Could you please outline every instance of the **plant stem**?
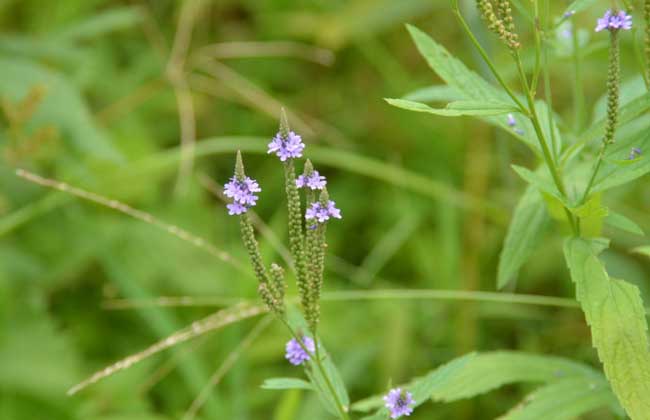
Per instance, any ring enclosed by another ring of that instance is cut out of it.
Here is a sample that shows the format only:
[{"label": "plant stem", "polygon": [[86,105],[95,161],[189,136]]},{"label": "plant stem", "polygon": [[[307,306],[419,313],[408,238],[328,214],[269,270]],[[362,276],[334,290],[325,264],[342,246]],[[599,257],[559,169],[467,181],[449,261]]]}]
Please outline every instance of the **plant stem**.
[{"label": "plant stem", "polygon": [[582,79],[582,59],[580,50],[578,34],[575,15],[571,18],[572,25],[571,29],[573,52],[574,82],[573,90],[574,102],[574,130],[577,134],[581,132],[583,124],[584,102],[584,93]]},{"label": "plant stem", "polygon": [[533,0],[534,13],[533,22],[534,27],[533,29],[535,44],[535,49],[536,53],[535,58],[535,66],[532,79],[531,86],[531,91],[536,92],[537,90],[538,81],[542,66],[541,65],[541,52],[542,48],[541,43],[541,25],[539,11],[539,4],[538,0]]},{"label": "plant stem", "polygon": [[[562,196],[566,198],[567,194],[561,177],[553,159],[543,132],[536,109],[535,101],[531,90],[518,52],[514,52],[513,55],[515,59],[523,88],[524,88],[529,108],[529,117],[536,133],[544,158],[546,164],[555,184]],[[568,208],[564,206],[565,213],[574,233],[578,233],[574,218]],[[549,113],[553,111],[549,110]]]},{"label": "plant stem", "polygon": [[515,103],[523,115],[528,115],[528,111],[522,102],[517,97],[507,84],[499,73],[487,54],[487,53],[476,38],[463,17],[459,9],[458,0],[453,0],[452,9],[464,30],[467,34],[483,59],[500,85],[503,87],[506,92]]},{"label": "plant stem", "polygon": [[[341,420],[351,420],[345,408],[341,402],[337,394],[327,373],[321,363],[320,357],[318,337],[314,334],[315,353],[313,358],[314,364],[318,369],[325,381],[326,385],[336,404]],[[307,354],[311,353],[305,346],[301,339],[284,318],[279,318],[287,328],[300,346]]]},{"label": "plant stem", "polygon": [[318,337],[314,334],[315,350],[315,363],[322,375],[325,380],[327,386],[329,390],[334,398],[336,404],[340,412],[342,420],[349,420],[349,417],[334,388],[323,366],[322,366],[319,349],[319,344]]}]

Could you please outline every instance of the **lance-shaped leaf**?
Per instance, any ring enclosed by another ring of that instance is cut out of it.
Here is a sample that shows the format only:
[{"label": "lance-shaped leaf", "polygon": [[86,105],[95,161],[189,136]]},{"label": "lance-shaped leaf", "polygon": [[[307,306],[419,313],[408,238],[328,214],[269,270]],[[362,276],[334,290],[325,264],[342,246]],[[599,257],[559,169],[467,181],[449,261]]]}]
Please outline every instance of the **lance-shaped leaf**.
[{"label": "lance-shaped leaf", "polygon": [[445,108],[433,108],[423,103],[402,99],[393,99],[387,98],[386,101],[390,104],[399,108],[417,112],[423,112],[441,116],[447,116],[451,117],[462,116],[491,116],[500,115],[517,112],[517,108],[507,103],[492,101],[457,101],[449,103]]},{"label": "lance-shaped leaf", "polygon": [[605,247],[602,241],[577,238],[570,238],[565,243],[564,252],[573,282],[576,284],[576,296],[584,312],[592,333],[592,342],[604,367],[605,373],[614,392],[627,413],[633,420],[650,418],[650,355],[644,306],[637,287],[622,280],[610,278],[597,256]]},{"label": "lance-shaped leaf", "polygon": [[539,243],[543,233],[550,219],[545,207],[542,196],[536,188],[531,185],[526,190],[516,207],[506,235],[504,246],[501,252],[498,266],[497,287],[501,289],[517,276],[519,270],[532,254]]}]

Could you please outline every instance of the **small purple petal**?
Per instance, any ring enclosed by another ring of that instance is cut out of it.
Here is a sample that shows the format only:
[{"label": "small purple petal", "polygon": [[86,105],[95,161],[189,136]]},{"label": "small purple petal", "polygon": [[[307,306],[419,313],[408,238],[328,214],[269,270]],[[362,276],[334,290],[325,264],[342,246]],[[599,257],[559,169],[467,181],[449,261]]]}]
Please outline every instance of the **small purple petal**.
[{"label": "small purple petal", "polygon": [[508,114],[507,117],[507,125],[511,127],[517,126],[516,125],[516,120],[513,115],[514,114]]},{"label": "small purple petal", "polygon": [[291,158],[298,158],[302,157],[302,151],[304,150],[305,146],[301,139],[301,137],[292,131],[290,131],[285,139],[279,132],[276,135],[268,145],[267,154],[275,154],[283,162]]},{"label": "small purple petal", "polygon": [[[290,363],[297,366],[302,364],[310,359],[310,355],[315,352],[315,345],[314,341],[310,337],[304,336],[302,340],[303,347],[295,338],[290,340],[286,345],[286,353],[285,357]],[[305,349],[308,351],[307,353]]]},{"label": "small purple petal", "polygon": [[255,205],[259,197],[253,193],[255,193],[262,191],[257,181],[249,177],[246,177],[242,180],[238,180],[234,175],[227,184],[224,185],[224,195],[232,199],[233,203],[227,205],[230,215],[237,215],[245,213],[247,209]]},{"label": "small purple petal", "polygon": [[330,200],[325,206],[320,202],[312,203],[310,207],[306,210],[305,217],[308,220],[315,220],[319,223],[323,223],[333,217],[334,218],[341,219],[342,217],[341,213],[339,209],[335,207],[335,202]]},{"label": "small purple petal", "polygon": [[632,16],[623,11],[613,14],[611,10],[607,10],[603,16],[603,17],[598,19],[597,24],[595,31],[598,32],[605,30],[620,30],[618,29],[626,30],[630,30],[632,27]]},{"label": "small purple petal", "polygon": [[318,171],[313,171],[309,176],[301,175],[296,179],[296,186],[299,188],[308,188],[312,190],[322,190],[326,186],[327,182],[324,176],[320,175]]},{"label": "small purple petal", "polygon": [[416,403],[413,399],[411,392],[403,392],[401,388],[396,388],[389,391],[387,395],[383,397],[385,403],[385,407],[390,410],[391,419],[396,419],[402,416],[409,416],[413,412],[413,408]]}]

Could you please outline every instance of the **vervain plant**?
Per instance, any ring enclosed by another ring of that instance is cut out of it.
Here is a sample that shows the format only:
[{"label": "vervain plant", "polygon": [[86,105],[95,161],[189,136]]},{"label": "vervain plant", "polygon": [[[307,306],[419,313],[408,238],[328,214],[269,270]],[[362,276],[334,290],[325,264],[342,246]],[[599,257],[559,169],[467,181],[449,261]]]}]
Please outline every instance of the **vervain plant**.
[{"label": "vervain plant", "polygon": [[[372,397],[351,407],[365,411],[384,404],[370,419],[397,418],[410,415],[417,406],[428,399],[448,401],[477,394],[506,382],[531,379],[536,364],[546,364],[556,375],[536,379],[548,383],[529,397],[530,403],[516,407],[504,418],[570,418],[598,407],[607,407],[620,416],[623,411],[633,419],[650,419],[650,355],[644,307],[637,286],[609,276],[598,256],[610,243],[602,234],[603,224],[637,233],[641,232],[635,223],[601,204],[604,191],[632,181],[650,171],[650,162],[643,154],[650,141],[646,131],[618,135],[618,128],[650,109],[650,95],[644,94],[620,107],[620,40],[633,26],[632,17],[615,3],[596,23],[595,32],[609,34],[609,60],[606,89],[607,101],[606,118],[585,130],[578,119],[573,132],[565,130],[551,107],[550,58],[556,47],[550,36],[564,23],[573,23],[567,37],[577,37],[575,25],[576,10],[583,10],[589,1],[576,1],[560,18],[552,20],[549,1],[532,1],[531,10],[521,9],[532,24],[532,48],[524,49],[510,0],[476,0],[477,12],[511,55],[522,93],[511,88],[462,15],[457,0],[453,0],[451,9],[492,73],[498,88],[478,76],[423,32],[409,25],[408,29],[419,50],[434,71],[461,98],[440,109],[407,99],[386,99],[390,104],[404,109],[449,117],[472,116],[504,129],[528,146],[540,162],[534,170],[514,165],[513,170],[529,185],[514,213],[499,264],[498,288],[506,287],[532,253],[549,218],[566,227],[564,252],[579,303],[591,328],[593,344],[604,367],[605,377],[585,366],[552,358],[512,353],[466,355],[416,381],[390,390],[382,399]],[[285,311],[283,270],[276,265],[265,269],[246,210],[256,202],[259,185],[244,174],[241,157],[238,153],[235,174],[224,192],[234,201],[228,205],[230,214],[240,215],[243,240],[260,283],[259,294],[268,307],[288,328],[293,337],[287,345],[287,359],[294,365],[303,365],[311,382],[283,379],[268,380],[266,388],[301,387],[316,390],[327,408],[342,419],[349,419],[348,394],[317,336],[320,292],[323,279],[326,221],[342,217],[325,191],[326,180],[306,161],[303,175],[296,179],[295,160],[302,157],[304,146],[299,136],[290,130],[283,113],[278,134],[269,145],[268,153],[276,154],[283,163],[288,207],[289,239],[301,307],[306,323],[302,325]],[[511,376],[497,371],[481,377],[484,368],[524,363],[531,370]],[[532,68],[525,67],[522,52],[534,51]],[[305,188],[306,212],[302,212],[298,188]],[[580,44],[574,41],[572,53],[580,63]],[[646,29],[650,6],[644,4]],[[544,99],[537,98],[540,90],[544,91]],[[650,40],[646,39],[646,55]]]},{"label": "vervain plant", "polygon": [[[513,0],[476,0],[476,8],[489,30],[494,33],[510,55],[519,80],[520,93],[507,84],[502,73],[481,44],[462,14],[457,0],[452,0],[452,9],[459,23],[486,64],[497,83],[498,88],[473,72],[422,31],[412,26],[407,27],[420,52],[434,71],[462,99],[450,101],[443,109],[406,99],[386,99],[390,104],[408,110],[443,116],[472,116],[502,128],[527,145],[540,162],[533,170],[515,165],[511,167],[529,185],[515,210],[501,255],[498,271],[498,288],[506,286],[532,254],[549,219],[553,219],[567,230],[564,253],[576,294],[592,333],[592,338],[610,387],[626,414],[634,419],[650,419],[650,353],[644,307],[637,287],[623,280],[610,278],[599,256],[609,245],[609,239],[602,237],[603,224],[638,234],[643,233],[634,222],[604,206],[601,199],[605,191],[630,182],[649,172],[650,162],[644,154],[650,142],[646,123],[640,131],[624,126],[646,112],[650,106],[650,96],[646,93],[620,105],[621,69],[621,41],[633,27],[630,1],[614,2],[596,23],[594,32],[609,34],[609,58],[606,89],[607,104],[606,117],[587,128],[583,128],[580,109],[574,131],[568,130],[551,107],[550,57],[559,55],[554,31],[564,30],[562,36],[573,40],[571,53],[577,67],[582,54],[575,14],[596,1],[575,1],[560,18],[554,19],[549,13],[551,1],[532,0],[529,8],[520,7],[525,22],[531,22],[532,46],[526,47],[513,17]],[[644,0],[645,56],[638,60],[644,67],[639,72],[648,81],[650,41],[650,2]],[[577,87],[575,100],[576,106],[582,106],[582,88]],[[603,395],[599,405],[608,405],[617,412],[616,404],[605,403],[612,397]],[[533,65],[527,68],[522,57],[525,50]],[[519,410],[531,412],[533,403]],[[512,417],[529,419],[520,412]],[[581,84],[577,68],[575,84]],[[566,418],[559,415],[544,418]]]}]

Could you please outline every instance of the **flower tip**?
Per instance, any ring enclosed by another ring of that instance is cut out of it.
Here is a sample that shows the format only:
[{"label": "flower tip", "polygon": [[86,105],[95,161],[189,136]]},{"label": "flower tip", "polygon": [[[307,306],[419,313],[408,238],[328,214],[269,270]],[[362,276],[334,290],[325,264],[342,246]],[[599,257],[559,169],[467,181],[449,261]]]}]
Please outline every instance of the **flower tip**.
[{"label": "flower tip", "polygon": [[280,133],[284,136],[282,137],[286,137],[290,131],[290,128],[286,111],[284,107],[280,107]]}]

